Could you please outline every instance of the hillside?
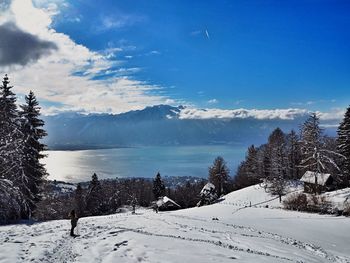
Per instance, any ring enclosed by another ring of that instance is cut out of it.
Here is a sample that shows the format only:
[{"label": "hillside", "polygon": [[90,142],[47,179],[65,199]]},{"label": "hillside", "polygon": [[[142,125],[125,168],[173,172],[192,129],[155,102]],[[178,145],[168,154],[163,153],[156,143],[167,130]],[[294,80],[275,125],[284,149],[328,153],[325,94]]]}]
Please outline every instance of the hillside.
[{"label": "hillside", "polygon": [[225,201],[209,206],[171,212],[161,212],[157,214],[150,210],[138,209],[134,216],[129,212],[107,216],[83,218],[79,220],[78,227],[79,238],[72,238],[68,237],[70,224],[69,220],[53,221],[29,225],[23,224],[0,227],[0,262],[153,262],[288,262],[350,262],[350,253],[348,249],[348,231],[343,231],[350,228],[350,218],[287,211],[275,208],[249,207],[243,208],[250,195],[254,203],[265,201],[270,197],[257,186],[253,186],[230,194],[225,197]]}]

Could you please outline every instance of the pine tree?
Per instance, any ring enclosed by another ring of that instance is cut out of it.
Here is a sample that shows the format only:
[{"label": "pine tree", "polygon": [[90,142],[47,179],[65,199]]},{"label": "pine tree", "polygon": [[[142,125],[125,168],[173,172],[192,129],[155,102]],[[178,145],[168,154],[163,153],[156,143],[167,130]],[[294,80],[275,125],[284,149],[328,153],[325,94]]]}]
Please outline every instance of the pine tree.
[{"label": "pine tree", "polygon": [[74,194],[74,201],[75,209],[77,213],[78,217],[82,217],[84,216],[85,208],[85,204],[84,191],[80,183],[78,183],[77,187]]},{"label": "pine tree", "polygon": [[315,172],[315,193],[318,193],[317,173],[322,173],[330,171],[328,168],[330,165],[334,167],[338,170],[340,170],[335,160],[335,157],[342,157],[342,155],[333,151],[328,150],[325,146],[323,132],[319,125],[319,118],[316,113],[312,113],[310,117],[305,121],[301,128],[301,140],[302,160],[300,166],[302,168],[310,171]]},{"label": "pine tree", "polygon": [[269,174],[266,178],[266,190],[274,195],[278,195],[281,203],[282,195],[286,194],[287,185],[287,166],[288,160],[287,162],[286,147],[286,140],[285,135],[281,129],[277,127],[272,133],[269,137],[268,144],[270,156],[270,165],[269,170],[270,168]]},{"label": "pine tree", "polygon": [[88,190],[86,197],[86,209],[88,214],[91,215],[99,215],[100,213],[100,207],[102,202],[101,197],[101,186],[97,176],[95,172],[92,176],[92,180],[91,180],[89,185]]},{"label": "pine tree", "polygon": [[323,130],[319,126],[319,118],[316,113],[312,113],[310,117],[305,121],[301,128],[301,146],[303,158],[301,164],[305,168],[311,171],[319,172],[320,173],[324,171],[325,167],[321,161],[320,153],[322,146],[322,140]]},{"label": "pine tree", "polygon": [[338,135],[337,146],[338,152],[344,156],[345,158],[344,157],[341,164],[341,168],[342,176],[343,186],[350,186],[350,105],[347,109],[343,119],[339,126],[337,131]]},{"label": "pine tree", "polygon": [[293,129],[287,136],[287,145],[288,165],[287,176],[288,178],[293,180],[300,179],[301,175],[301,172],[299,167],[301,160],[301,151],[300,147],[299,138],[295,131]]},{"label": "pine tree", "polygon": [[43,120],[39,119],[40,111],[39,104],[33,92],[30,91],[29,95],[25,97],[26,104],[20,106],[22,110],[20,113],[22,123],[21,128],[23,136],[22,149],[23,154],[22,165],[24,172],[24,177],[27,180],[22,183],[26,185],[23,188],[25,197],[27,198],[32,210],[35,208],[35,203],[39,201],[40,197],[40,187],[47,174],[46,170],[43,164],[39,161],[46,156],[41,153],[45,150],[46,146],[39,141],[47,135],[45,130],[41,128],[44,126]]},{"label": "pine tree", "polygon": [[164,196],[165,190],[165,186],[163,181],[162,181],[160,173],[158,172],[154,180],[153,181],[153,193],[156,200],[160,199],[158,198]]},{"label": "pine tree", "polygon": [[224,159],[220,156],[218,156],[214,161],[212,166],[210,167],[209,168],[209,183],[210,181],[214,185],[217,190],[218,196],[220,197],[223,193],[224,195],[224,186],[227,182],[229,178],[229,170]]},{"label": "pine tree", "polygon": [[6,179],[10,181],[14,188],[18,187],[19,191],[16,192],[24,195],[24,198],[17,198],[15,195],[14,198],[20,200],[20,204],[22,217],[27,218],[31,213],[31,200],[27,197],[31,194],[26,184],[31,181],[26,175],[24,171],[23,161],[24,153],[23,140],[24,136],[21,130],[21,123],[16,104],[16,97],[12,90],[13,87],[9,85],[9,80],[6,74],[0,87],[0,179]]},{"label": "pine tree", "polygon": [[258,150],[253,146],[255,145],[251,145],[248,149],[246,159],[245,166],[246,164],[246,174],[250,179],[251,180],[258,181],[260,176],[259,172],[258,155]]},{"label": "pine tree", "polygon": [[19,220],[21,217],[22,209],[23,197],[18,187],[15,187],[11,181],[6,179],[1,179],[0,177],[0,225],[3,224],[8,223],[15,220]]},{"label": "pine tree", "polygon": [[19,161],[20,154],[19,150],[21,149],[19,146],[22,135],[20,131],[20,120],[16,104],[16,99],[15,94],[10,90],[14,87],[9,86],[9,80],[6,74],[0,87],[0,175],[4,178],[14,181],[16,180],[15,176],[17,172]]}]

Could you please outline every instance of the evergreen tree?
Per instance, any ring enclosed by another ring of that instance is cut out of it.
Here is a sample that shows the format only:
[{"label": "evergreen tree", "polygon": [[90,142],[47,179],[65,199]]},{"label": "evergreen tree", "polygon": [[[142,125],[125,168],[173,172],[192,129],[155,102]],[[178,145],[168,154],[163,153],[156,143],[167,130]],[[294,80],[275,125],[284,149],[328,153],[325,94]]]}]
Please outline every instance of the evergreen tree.
[{"label": "evergreen tree", "polygon": [[0,177],[0,225],[3,224],[8,223],[15,220],[19,220],[21,218],[23,197],[18,187],[15,187],[11,181],[6,179],[1,179]]},{"label": "evergreen tree", "polygon": [[6,179],[10,181],[14,188],[18,187],[19,189],[18,193],[23,193],[24,197],[19,199],[21,202],[20,204],[22,217],[27,218],[31,213],[31,198],[27,198],[32,196],[28,184],[31,180],[26,174],[24,170],[23,161],[25,153],[24,152],[23,140],[24,136],[21,130],[21,123],[16,104],[16,97],[12,90],[13,87],[9,85],[9,80],[6,74],[0,87],[0,179]]},{"label": "evergreen tree", "polygon": [[84,191],[80,183],[78,183],[77,187],[74,194],[74,203],[75,209],[77,213],[78,217],[82,217],[84,216],[85,208],[85,204]]},{"label": "evergreen tree", "polygon": [[320,152],[322,147],[322,142],[323,130],[319,126],[319,118],[316,113],[312,113],[308,119],[304,123],[301,128],[301,142],[302,156],[303,158],[301,162],[302,167],[308,170],[317,172],[321,173],[326,169],[324,165],[321,160]]},{"label": "evergreen tree", "polygon": [[277,127],[272,133],[269,137],[268,144],[270,155],[270,169],[269,174],[266,178],[266,188],[270,193],[274,195],[278,195],[281,203],[282,195],[286,194],[287,182],[286,178],[287,174],[287,163],[286,146],[286,142],[285,135],[281,129]]},{"label": "evergreen tree", "polygon": [[161,178],[161,176],[159,172],[158,172],[154,180],[153,181],[153,193],[156,200],[160,199],[158,198],[164,196],[165,190],[165,186]]},{"label": "evergreen tree", "polygon": [[[341,157],[342,155],[330,150],[325,147],[323,131],[319,126],[319,118],[316,113],[312,113],[310,117],[305,121],[301,128],[301,141],[302,159],[300,167],[305,169],[311,171],[319,173],[329,172],[329,166],[331,166],[339,170],[340,170],[336,162],[334,157]],[[318,191],[317,175],[315,174],[315,188],[314,190],[316,194]]]},{"label": "evergreen tree", "polygon": [[267,178],[270,176],[271,168],[271,146],[270,148],[268,144],[266,144],[261,147],[262,155],[262,176],[263,178]]},{"label": "evergreen tree", "polygon": [[343,119],[339,126],[337,131],[338,135],[337,146],[338,152],[344,156],[346,158],[343,158],[341,165],[342,178],[342,182],[343,186],[350,186],[350,105],[347,109]]},{"label": "evergreen tree", "polygon": [[210,182],[214,185],[217,190],[217,193],[219,197],[225,192],[224,190],[224,186],[227,182],[229,178],[229,170],[224,159],[220,156],[218,156],[214,161],[212,166],[210,167],[209,168],[209,182]]},{"label": "evergreen tree", "polygon": [[18,160],[20,156],[20,140],[22,136],[20,129],[20,120],[16,104],[16,99],[15,95],[11,90],[13,87],[9,85],[9,80],[6,74],[0,87],[0,168],[0,175],[4,178],[8,179],[12,181],[16,181],[17,170],[19,166],[19,161]]},{"label": "evergreen tree", "polygon": [[86,197],[86,208],[88,215],[99,215],[100,213],[100,207],[102,202],[101,197],[101,186],[97,176],[95,172],[92,176],[92,180],[91,180],[89,185],[88,190]]},{"label": "evergreen tree", "polygon": [[25,187],[22,186],[23,192],[31,207],[31,211],[35,208],[35,203],[39,201],[40,197],[40,187],[47,174],[45,167],[39,160],[45,157],[42,152],[45,150],[46,146],[39,141],[47,135],[45,130],[41,128],[44,126],[44,121],[39,118],[40,114],[40,109],[39,104],[33,92],[30,91],[29,95],[25,97],[26,104],[22,105],[21,106],[20,116],[22,117],[21,122],[22,123],[21,128],[23,136],[21,147],[23,155],[21,165],[22,163],[25,181],[21,184],[25,184]]},{"label": "evergreen tree", "polygon": [[246,174],[252,181],[252,179],[258,181],[258,179],[260,176],[259,172],[258,155],[258,150],[253,146],[255,145],[251,145],[248,149],[245,165],[246,165]]},{"label": "evergreen tree", "polygon": [[299,166],[301,161],[301,151],[300,147],[299,138],[295,131],[293,129],[287,136],[287,147],[288,163],[287,178],[294,180],[298,179],[302,176],[301,173]]}]

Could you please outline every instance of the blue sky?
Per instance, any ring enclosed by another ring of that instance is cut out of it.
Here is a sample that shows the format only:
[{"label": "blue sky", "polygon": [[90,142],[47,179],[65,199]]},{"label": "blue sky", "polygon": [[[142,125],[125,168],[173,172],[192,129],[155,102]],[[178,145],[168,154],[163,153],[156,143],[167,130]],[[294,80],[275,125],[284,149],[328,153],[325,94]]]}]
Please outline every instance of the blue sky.
[{"label": "blue sky", "polygon": [[[311,110],[328,111],[343,109],[349,105],[350,99],[350,1],[323,0],[293,1],[165,1],[158,0],[120,1],[107,0],[101,1],[69,1],[57,0],[53,1],[37,0],[32,7],[48,12],[52,21],[44,26],[70,38],[74,44],[83,46],[93,53],[101,55],[107,64],[90,74],[88,80],[110,82],[123,78],[142,86],[142,96],[148,96],[152,99],[142,101],[141,106],[166,102],[174,104],[188,104],[194,107],[229,109],[241,108],[254,109],[299,108]],[[48,106],[73,105],[73,100],[67,104],[63,100],[45,93],[44,100]],[[80,67],[74,72],[68,71],[76,77],[86,77],[86,72],[100,63],[95,61],[93,66]],[[133,102],[132,98],[128,98],[129,103]],[[59,40],[48,37],[51,41]]]}]

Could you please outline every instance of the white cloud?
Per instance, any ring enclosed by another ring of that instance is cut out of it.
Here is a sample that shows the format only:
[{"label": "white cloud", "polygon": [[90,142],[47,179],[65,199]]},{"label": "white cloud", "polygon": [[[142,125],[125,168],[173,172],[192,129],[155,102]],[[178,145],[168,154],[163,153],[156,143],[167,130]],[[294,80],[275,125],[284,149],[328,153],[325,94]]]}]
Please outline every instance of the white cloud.
[{"label": "white cloud", "polygon": [[345,113],[346,109],[342,108],[334,108],[329,112],[322,112],[318,111],[316,112],[318,116],[319,116],[321,120],[339,120],[344,118]]},{"label": "white cloud", "polygon": [[[311,110],[294,108],[286,109],[261,109],[263,110],[255,109],[199,109],[186,107],[180,111],[179,116],[180,119],[216,119],[214,118],[223,119],[242,119],[251,118],[261,120],[271,119],[292,120],[302,117],[306,118],[311,114]],[[316,112],[319,117],[321,121],[329,121],[334,120],[338,121],[344,117],[345,109],[336,108],[331,110],[330,112]]]},{"label": "white cloud", "polygon": [[151,50],[153,51],[149,52],[149,55],[159,55],[162,53],[160,51],[156,50]]},{"label": "white cloud", "polygon": [[100,19],[100,24],[96,26],[97,31],[102,31],[121,28],[134,25],[134,24],[139,23],[145,20],[145,17],[142,16],[121,14],[119,13],[120,14],[110,15],[102,15]]},{"label": "white cloud", "polygon": [[[0,23],[12,21],[23,30],[37,36],[43,40],[54,42],[59,48],[48,56],[41,58],[35,63],[22,67],[0,68],[0,72],[9,73],[11,84],[15,86],[14,91],[18,93],[27,94],[30,89],[35,92],[39,100],[42,99],[65,105],[64,107],[42,109],[48,112],[63,110],[76,110],[88,112],[111,112],[116,113],[143,108],[150,105],[165,103],[169,97],[157,93],[162,88],[141,81],[132,79],[126,76],[141,69],[133,68],[121,67],[119,61],[111,60],[119,50],[112,47],[102,52],[96,52],[76,43],[67,35],[58,32],[51,28],[53,16],[59,12],[57,4],[50,6],[50,12],[45,5],[45,9],[37,8],[47,2],[36,0],[36,6],[34,6],[31,0],[13,0],[9,9]],[[117,76],[104,80],[94,79],[98,76],[117,72]]]},{"label": "white cloud", "polygon": [[205,109],[185,108],[180,112],[179,117],[181,119],[206,119],[219,118],[224,119],[224,118],[228,119],[239,118],[244,119],[244,118],[267,119],[278,119],[291,120],[297,117],[308,115],[308,111],[304,109],[282,109],[268,110],[246,109],[234,109],[230,110],[216,109]]},{"label": "white cloud", "polygon": [[211,99],[206,102],[209,104],[217,104],[218,102],[218,100],[214,98],[215,99]]}]

